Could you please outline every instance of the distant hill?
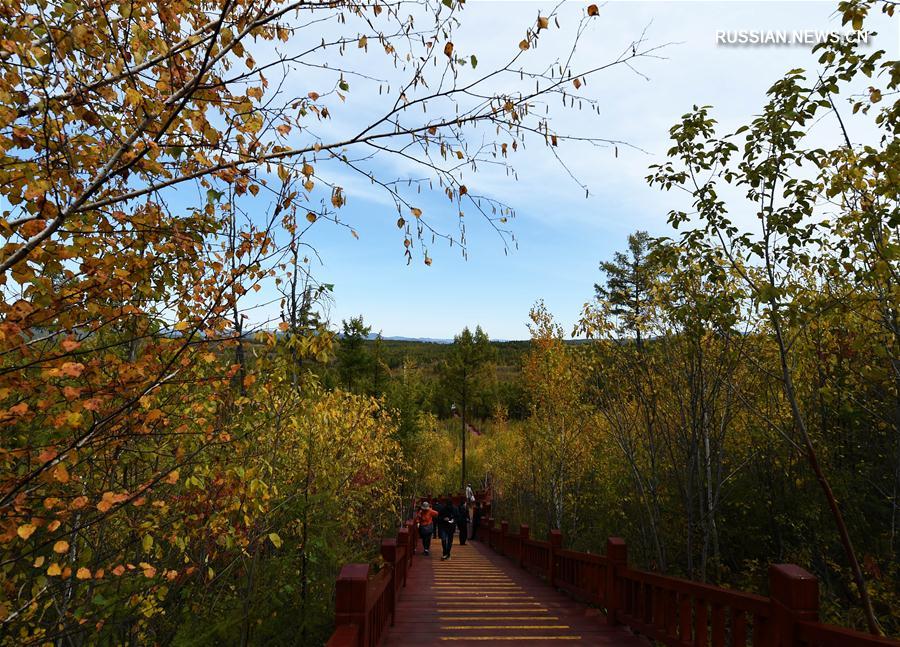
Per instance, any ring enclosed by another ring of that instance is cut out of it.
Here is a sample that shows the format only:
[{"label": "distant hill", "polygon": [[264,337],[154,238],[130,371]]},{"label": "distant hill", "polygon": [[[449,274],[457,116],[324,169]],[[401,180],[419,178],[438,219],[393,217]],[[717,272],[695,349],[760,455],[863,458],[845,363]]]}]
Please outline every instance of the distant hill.
[{"label": "distant hill", "polygon": [[[399,336],[385,336],[381,338],[386,341],[416,342],[442,344],[449,344],[453,342],[453,339],[428,338],[419,338]],[[368,337],[369,340],[375,340],[379,336],[375,333],[370,333]]]}]

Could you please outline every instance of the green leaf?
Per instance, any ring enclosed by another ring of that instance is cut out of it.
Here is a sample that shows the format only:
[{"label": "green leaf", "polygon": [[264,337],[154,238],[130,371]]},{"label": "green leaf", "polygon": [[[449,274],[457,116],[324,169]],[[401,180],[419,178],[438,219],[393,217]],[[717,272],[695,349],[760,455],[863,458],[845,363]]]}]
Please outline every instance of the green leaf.
[{"label": "green leaf", "polygon": [[477,63],[478,63],[477,59],[475,55],[471,55],[470,60],[473,69],[477,68]]},{"label": "green leaf", "polygon": [[280,537],[277,533],[271,533],[267,536],[275,547],[280,549],[282,545],[282,541]]}]

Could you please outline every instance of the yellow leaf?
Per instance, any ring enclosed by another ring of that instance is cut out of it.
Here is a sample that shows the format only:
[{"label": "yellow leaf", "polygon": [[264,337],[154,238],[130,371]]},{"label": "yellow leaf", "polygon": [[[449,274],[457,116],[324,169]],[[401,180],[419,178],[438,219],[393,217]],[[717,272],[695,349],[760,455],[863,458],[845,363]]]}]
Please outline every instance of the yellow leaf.
[{"label": "yellow leaf", "polygon": [[363,36],[359,39],[358,44],[358,48],[365,48],[367,45],[367,36]]},{"label": "yellow leaf", "polygon": [[275,547],[280,549],[282,546],[282,541],[280,537],[277,533],[269,533],[268,537]]},{"label": "yellow leaf", "polygon": [[175,331],[184,331],[188,329],[189,327],[189,323],[185,321],[181,321],[177,323],[176,323],[174,327]]},{"label": "yellow leaf", "polygon": [[411,211],[411,212],[414,217],[419,218],[422,216],[422,210],[418,208],[412,206]]},{"label": "yellow leaf", "polygon": [[56,576],[61,575],[62,571],[58,563],[53,562],[48,568],[47,571],[47,576]]},{"label": "yellow leaf", "polygon": [[77,570],[76,574],[76,578],[80,580],[91,579],[91,572],[88,568],[82,567]]},{"label": "yellow leaf", "polygon": [[69,548],[69,543],[63,540],[60,540],[55,543],[53,547],[53,551],[60,554],[67,552]]},{"label": "yellow leaf", "polygon": [[314,168],[309,164],[308,163],[304,163],[302,167],[302,174],[308,177],[314,174]]},{"label": "yellow leaf", "polygon": [[79,22],[72,27],[71,34],[74,42],[79,48],[83,48],[88,44],[90,33],[87,25]]}]

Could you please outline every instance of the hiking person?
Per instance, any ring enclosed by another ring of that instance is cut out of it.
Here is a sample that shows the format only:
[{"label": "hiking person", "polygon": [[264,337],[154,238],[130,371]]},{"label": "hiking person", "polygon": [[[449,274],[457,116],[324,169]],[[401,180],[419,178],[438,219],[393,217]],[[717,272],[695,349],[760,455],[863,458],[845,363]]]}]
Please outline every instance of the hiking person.
[{"label": "hiking person", "polygon": [[431,542],[434,532],[434,520],[438,517],[438,513],[433,509],[428,501],[423,501],[420,506],[415,519],[417,523],[419,533],[423,546],[423,555],[428,557]]},{"label": "hiking person", "polygon": [[471,483],[468,483],[466,487],[465,496],[465,502],[467,510],[468,519],[471,525],[472,518],[473,516],[476,499],[474,492],[472,488]]},{"label": "hiking person", "polygon": [[443,551],[442,560],[449,560],[451,551],[453,538],[456,528],[457,509],[453,504],[452,500],[447,500],[441,507],[438,513],[438,527],[441,539]]},{"label": "hiking person", "polygon": [[468,538],[469,518],[469,514],[468,507],[465,502],[461,502],[456,510],[457,518],[457,523],[459,530],[459,545],[465,545]]},{"label": "hiking person", "polygon": [[473,521],[471,537],[472,540],[476,540],[477,532],[479,527],[481,523],[482,513],[482,509],[481,502],[477,502],[473,514]]}]

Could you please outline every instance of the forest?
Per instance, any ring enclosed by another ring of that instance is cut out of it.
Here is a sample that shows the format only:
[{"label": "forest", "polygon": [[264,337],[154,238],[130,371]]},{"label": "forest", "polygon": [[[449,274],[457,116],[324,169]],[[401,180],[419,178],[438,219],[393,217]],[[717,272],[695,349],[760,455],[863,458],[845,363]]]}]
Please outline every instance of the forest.
[{"label": "forest", "polygon": [[[627,539],[630,561],[648,570],[765,594],[768,563],[798,563],[820,578],[823,620],[900,639],[900,60],[854,41],[828,40],[811,49],[812,69],[785,70],[737,129],[720,126],[713,106],[696,105],[671,127],[666,158],[644,170],[646,184],[672,198],[665,237],[635,230],[620,251],[601,259],[580,313],[554,313],[541,301],[513,317],[529,321],[530,340],[496,341],[474,321],[450,342],[397,341],[374,335],[366,313],[338,322],[326,316],[334,287],[316,278],[309,232],[320,226],[356,231],[345,213],[357,179],[382,191],[404,261],[430,267],[439,242],[467,250],[466,220],[480,219],[513,255],[515,212],[494,194],[476,192],[478,172],[497,166],[509,174],[526,143],[558,160],[575,141],[617,146],[617,141],[566,130],[568,110],[598,110],[603,75],[656,52],[640,39],[627,52],[579,70],[563,62],[527,59],[551,30],[569,30],[572,53],[601,10],[589,4],[577,25],[560,25],[554,8],[529,19],[505,63],[487,68],[451,40],[466,16],[463,0],[311,3],[275,0],[49,2],[0,4],[0,581],[0,645],[321,645],[332,631],[335,575],[345,562],[378,562],[378,541],[406,519],[417,494],[458,492],[465,480],[492,490],[496,516],[531,526],[534,537],[559,528],[574,549],[602,553],[608,535]],[[836,5],[842,24],[861,31],[875,13],[894,19],[895,2],[848,0]],[[365,117],[334,125],[366,82],[374,83]],[[353,67],[372,56],[399,78],[384,87]],[[851,113],[878,135],[863,145],[852,140],[844,124]],[[284,87],[290,65],[307,66],[309,87]],[[427,191],[442,199],[450,216],[423,209]],[[831,127],[840,144],[823,147],[817,133]],[[394,177],[396,159],[415,167]],[[266,317],[258,295],[272,295]]]}]

